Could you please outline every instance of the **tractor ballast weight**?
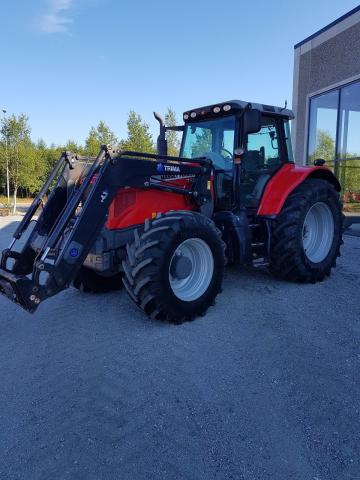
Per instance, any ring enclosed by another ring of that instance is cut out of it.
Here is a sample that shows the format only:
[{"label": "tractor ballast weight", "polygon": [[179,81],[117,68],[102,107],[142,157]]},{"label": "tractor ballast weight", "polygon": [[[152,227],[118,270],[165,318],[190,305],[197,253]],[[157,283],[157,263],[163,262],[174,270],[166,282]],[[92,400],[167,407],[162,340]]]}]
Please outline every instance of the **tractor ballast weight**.
[{"label": "tractor ballast weight", "polygon": [[[294,164],[290,155],[287,123],[293,116],[290,110],[235,101],[184,112],[184,127],[166,127],[161,117],[155,114],[160,126],[157,154],[116,150],[109,146],[102,146],[97,158],[83,157],[64,151],[52,172],[15,231],[10,247],[3,251],[0,268],[0,292],[29,312],[34,312],[43,301],[71,285],[86,291],[105,291],[119,285],[121,277],[131,298],[150,317],[179,323],[203,314],[214,301],[221,288],[225,263],[268,266],[275,275],[295,281],[318,281],[329,275],[338,255],[342,241],[342,216],[339,198],[340,184],[329,169],[319,165],[303,167]],[[170,130],[184,131],[180,157],[167,156],[166,132]],[[29,235],[19,252],[14,247],[26,231]]]}]

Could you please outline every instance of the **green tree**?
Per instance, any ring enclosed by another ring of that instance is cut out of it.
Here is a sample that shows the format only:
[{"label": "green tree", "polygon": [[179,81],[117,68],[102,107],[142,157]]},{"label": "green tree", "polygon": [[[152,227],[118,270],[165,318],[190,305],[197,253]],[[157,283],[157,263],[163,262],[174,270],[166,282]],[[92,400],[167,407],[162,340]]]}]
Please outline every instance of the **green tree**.
[{"label": "green tree", "polygon": [[48,147],[44,141],[44,140],[40,139],[34,146],[37,158],[37,163],[41,171],[43,172],[41,180],[45,181],[60,155],[60,150],[64,150],[59,147],[52,146]]},{"label": "green tree", "polygon": [[192,146],[191,151],[191,157],[194,158],[203,156],[205,152],[211,151],[212,139],[212,134],[210,129],[201,128],[199,133],[195,131],[195,135],[196,141]]},{"label": "green tree", "polygon": [[55,144],[51,144],[50,146],[46,148],[45,153],[45,160],[47,171],[47,176],[54,167],[56,163],[59,159],[61,154],[64,150],[64,148],[60,146],[56,146]]},{"label": "green tree", "polygon": [[335,141],[329,132],[324,130],[318,129],[316,139],[316,148],[310,158],[312,162],[317,159],[323,159],[329,162],[333,162],[335,154]]},{"label": "green tree", "polygon": [[36,150],[30,139],[30,128],[27,115],[21,114],[18,116],[13,115],[3,120],[1,131],[2,137],[7,136],[7,149],[9,164],[9,177],[13,192],[14,213],[16,211],[18,190],[22,188],[33,192],[38,188],[42,181],[42,177],[44,172],[36,154]]},{"label": "green tree", "polygon": [[[348,153],[342,158],[340,160],[338,164],[338,176],[342,189],[343,199],[345,203],[353,201],[354,193],[360,192],[360,161],[353,158],[359,158],[359,154],[355,153]],[[334,163],[335,151],[335,141],[329,132],[324,130],[318,129],[317,131],[316,144],[316,148],[310,158],[311,163],[312,162],[317,159],[321,158],[327,161],[329,167]]]},{"label": "green tree", "polygon": [[99,152],[101,144],[110,144],[115,147],[118,143],[118,139],[104,121],[100,121],[97,127],[91,127],[89,134],[85,142],[85,154],[92,156],[97,156]]},{"label": "green tree", "polygon": [[[175,131],[168,130],[166,135],[167,137],[168,150],[168,154],[172,156],[178,156],[179,154],[180,145],[179,134]],[[169,107],[165,116],[165,124],[168,126],[176,126],[177,124],[176,112]]]},{"label": "green tree", "polygon": [[83,148],[82,146],[78,144],[75,140],[71,139],[69,139],[66,144],[64,148],[64,150],[69,151],[75,153],[82,154],[84,149]]},{"label": "green tree", "polygon": [[122,150],[131,150],[148,153],[155,153],[154,143],[152,137],[150,133],[148,124],[143,121],[140,115],[133,111],[130,111],[127,123],[128,134],[125,140],[121,141],[120,146]]},{"label": "green tree", "polygon": [[3,118],[5,119],[1,119],[1,127],[0,134],[1,132],[0,151],[0,175],[1,185],[4,185],[4,190],[8,196],[7,203],[10,203],[9,192],[7,184],[8,179],[7,174],[7,164],[9,159],[8,150],[8,134],[9,136],[8,128],[9,124],[8,119]]}]

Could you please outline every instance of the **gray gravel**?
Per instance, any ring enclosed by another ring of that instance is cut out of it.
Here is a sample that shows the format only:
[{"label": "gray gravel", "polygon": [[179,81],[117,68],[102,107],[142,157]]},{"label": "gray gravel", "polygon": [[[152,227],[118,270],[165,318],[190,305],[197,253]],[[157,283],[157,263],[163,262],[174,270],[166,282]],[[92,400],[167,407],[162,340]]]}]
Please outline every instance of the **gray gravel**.
[{"label": "gray gravel", "polygon": [[[43,304],[33,317],[0,297],[0,478],[32,480],[81,479],[156,480],[160,479],[335,480],[360,479],[360,238],[347,236],[339,265],[331,279],[316,285],[296,285],[273,280],[266,271],[228,270],[222,294],[207,316],[179,327],[149,321],[136,309],[123,292],[93,296],[70,289]],[[0,249],[7,245],[17,219],[0,219]]]}]

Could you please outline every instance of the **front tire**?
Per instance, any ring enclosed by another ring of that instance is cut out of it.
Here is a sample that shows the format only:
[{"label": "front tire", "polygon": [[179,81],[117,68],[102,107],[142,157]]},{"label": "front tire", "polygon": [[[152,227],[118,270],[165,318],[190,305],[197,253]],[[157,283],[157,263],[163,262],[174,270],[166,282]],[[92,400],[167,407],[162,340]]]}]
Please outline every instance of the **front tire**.
[{"label": "front tire", "polygon": [[277,277],[291,281],[306,282],[315,282],[323,280],[326,276],[330,276],[331,271],[336,265],[336,260],[340,253],[340,247],[342,243],[343,222],[342,207],[338,193],[333,185],[322,179],[310,179],[305,181],[290,194],[280,214],[273,223],[270,259],[270,271]]},{"label": "front tire", "polygon": [[161,214],[154,220],[146,221],[143,231],[136,230],[134,243],[127,246],[127,259],[123,262],[124,276],[123,283],[133,301],[151,318],[167,321],[173,323],[180,323],[191,320],[200,315],[204,315],[209,306],[214,304],[215,298],[221,289],[225,264],[224,243],[221,239],[221,233],[215,226],[214,222],[206,217],[197,213],[179,211]]}]

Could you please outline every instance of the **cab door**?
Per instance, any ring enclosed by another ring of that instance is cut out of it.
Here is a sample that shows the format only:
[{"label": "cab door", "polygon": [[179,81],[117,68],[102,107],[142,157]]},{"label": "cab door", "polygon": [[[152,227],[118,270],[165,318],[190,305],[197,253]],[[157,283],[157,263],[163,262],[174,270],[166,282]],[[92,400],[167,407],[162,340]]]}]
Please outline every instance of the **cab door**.
[{"label": "cab door", "polygon": [[240,193],[241,204],[246,207],[252,207],[256,208],[259,205],[263,191],[268,181],[281,166],[287,161],[286,150],[282,147],[284,136],[284,128],[282,119],[265,115],[261,116],[261,129],[256,133],[248,134],[245,143],[245,152],[241,164]]}]

